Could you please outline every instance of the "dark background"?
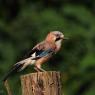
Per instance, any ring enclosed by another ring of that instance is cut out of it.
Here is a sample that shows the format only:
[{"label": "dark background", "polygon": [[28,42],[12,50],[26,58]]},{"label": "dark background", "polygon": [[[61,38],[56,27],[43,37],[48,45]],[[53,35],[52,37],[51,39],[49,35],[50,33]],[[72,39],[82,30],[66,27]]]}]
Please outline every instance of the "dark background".
[{"label": "dark background", "polygon": [[[0,78],[2,78],[5,73],[7,73],[8,69],[14,64],[29,50],[36,44],[44,39],[48,32],[55,30],[61,31],[63,32],[65,36],[69,37],[69,41],[64,41],[60,52],[52,58],[49,62],[43,65],[43,68],[47,70],[54,70],[59,71],[63,74],[61,74],[62,90],[64,91],[64,95],[95,95],[95,0],[0,0]],[[34,66],[30,66],[22,72],[13,76],[9,78],[9,81],[12,89],[14,93],[13,95],[21,95],[20,76],[20,75],[32,72],[34,72],[33,67]],[[0,82],[0,95],[7,95],[3,85],[1,81]]]}]

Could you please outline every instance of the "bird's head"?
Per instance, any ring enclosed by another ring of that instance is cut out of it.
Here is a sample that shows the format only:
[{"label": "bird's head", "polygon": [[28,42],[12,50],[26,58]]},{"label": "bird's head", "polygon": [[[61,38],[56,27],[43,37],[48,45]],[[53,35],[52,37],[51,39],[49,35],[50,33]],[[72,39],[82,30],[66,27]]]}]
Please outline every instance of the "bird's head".
[{"label": "bird's head", "polygon": [[65,40],[69,38],[65,38],[62,32],[58,31],[53,31],[49,33],[46,38],[47,41],[53,42],[57,43],[55,42],[62,42],[62,40]]}]

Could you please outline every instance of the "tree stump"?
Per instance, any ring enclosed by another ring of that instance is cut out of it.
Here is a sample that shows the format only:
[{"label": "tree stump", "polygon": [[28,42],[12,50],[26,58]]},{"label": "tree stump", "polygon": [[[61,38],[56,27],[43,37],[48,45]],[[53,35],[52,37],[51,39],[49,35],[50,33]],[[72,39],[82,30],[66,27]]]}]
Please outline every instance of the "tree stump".
[{"label": "tree stump", "polygon": [[51,71],[47,72],[42,72],[32,73],[21,76],[21,80],[22,90],[22,95],[62,95],[61,92],[60,76],[60,73],[55,71]]}]

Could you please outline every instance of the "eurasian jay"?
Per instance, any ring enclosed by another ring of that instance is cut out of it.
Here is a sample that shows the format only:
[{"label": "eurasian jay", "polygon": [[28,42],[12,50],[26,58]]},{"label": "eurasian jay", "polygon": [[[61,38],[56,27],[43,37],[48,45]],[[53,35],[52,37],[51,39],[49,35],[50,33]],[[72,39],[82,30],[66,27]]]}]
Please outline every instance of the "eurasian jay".
[{"label": "eurasian jay", "polygon": [[57,31],[53,31],[51,32],[46,36],[45,40],[39,43],[29,52],[27,57],[24,59],[20,61],[13,65],[13,67],[12,67],[4,78],[3,80],[5,81],[9,76],[15,72],[17,72],[21,71],[27,67],[29,65],[33,65],[34,63],[34,69],[37,71],[45,71],[45,70],[41,68],[41,65],[49,60],[53,55],[54,54],[55,54],[60,50],[62,42],[64,39],[68,39],[66,38],[65,38],[62,32]]}]

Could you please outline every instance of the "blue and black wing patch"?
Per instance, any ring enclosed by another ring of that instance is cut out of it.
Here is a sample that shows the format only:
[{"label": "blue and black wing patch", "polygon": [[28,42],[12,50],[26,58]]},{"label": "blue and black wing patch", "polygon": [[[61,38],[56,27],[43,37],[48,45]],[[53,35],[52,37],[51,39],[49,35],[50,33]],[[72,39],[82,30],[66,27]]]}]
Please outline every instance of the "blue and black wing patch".
[{"label": "blue and black wing patch", "polygon": [[28,58],[31,57],[33,53],[35,53],[35,58],[32,59],[35,60],[40,58],[54,53],[52,49],[44,50],[39,50],[37,49],[33,52],[31,52],[24,58]]},{"label": "blue and black wing patch", "polygon": [[49,50],[42,50],[38,52],[36,52],[36,57],[32,59],[34,60],[39,59],[39,58],[47,56],[52,55],[55,53],[52,49],[47,49]]}]

